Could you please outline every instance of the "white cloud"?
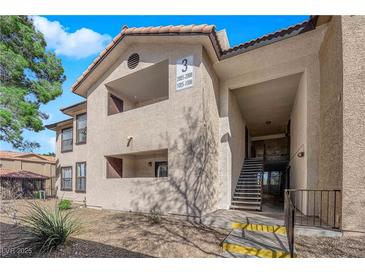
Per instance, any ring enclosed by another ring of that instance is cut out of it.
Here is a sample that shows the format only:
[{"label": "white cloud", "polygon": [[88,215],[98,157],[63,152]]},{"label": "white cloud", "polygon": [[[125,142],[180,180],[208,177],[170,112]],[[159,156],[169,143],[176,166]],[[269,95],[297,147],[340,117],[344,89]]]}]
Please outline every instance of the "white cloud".
[{"label": "white cloud", "polygon": [[47,141],[50,148],[51,152],[55,152],[55,150],[56,138],[54,137],[49,137]]},{"label": "white cloud", "polygon": [[101,34],[87,28],[81,28],[73,32],[67,32],[67,29],[57,21],[49,21],[47,18],[39,16],[32,16],[33,21],[36,29],[43,33],[48,47],[54,50],[56,54],[76,58],[78,59],[87,57],[98,53],[104,49],[106,45],[113,39],[107,34]]}]

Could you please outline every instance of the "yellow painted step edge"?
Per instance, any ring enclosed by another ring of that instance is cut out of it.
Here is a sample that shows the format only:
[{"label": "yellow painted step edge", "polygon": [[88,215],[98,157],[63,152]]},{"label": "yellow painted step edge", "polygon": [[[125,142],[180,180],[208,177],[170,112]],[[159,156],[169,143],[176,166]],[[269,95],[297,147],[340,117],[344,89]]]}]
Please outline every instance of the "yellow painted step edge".
[{"label": "yellow painted step edge", "polygon": [[283,235],[285,236],[287,234],[286,229],[285,227],[281,226],[268,225],[258,224],[253,224],[237,223],[233,222],[235,223],[232,223],[232,228],[235,229],[239,229],[251,231],[255,231],[273,233]]},{"label": "yellow painted step edge", "polygon": [[265,249],[258,249],[256,248],[239,245],[228,243],[223,243],[223,250],[232,253],[242,254],[247,255],[254,256],[262,258],[290,258],[290,254],[287,252],[280,251],[276,251]]}]

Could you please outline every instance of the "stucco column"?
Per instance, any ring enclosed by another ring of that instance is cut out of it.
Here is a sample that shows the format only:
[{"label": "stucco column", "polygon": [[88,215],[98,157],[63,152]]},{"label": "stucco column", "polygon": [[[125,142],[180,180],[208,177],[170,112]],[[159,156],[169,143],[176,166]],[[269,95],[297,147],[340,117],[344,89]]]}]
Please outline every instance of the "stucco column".
[{"label": "stucco column", "polygon": [[342,34],[343,56],[343,177],[342,228],[346,231],[365,232],[365,133],[365,43],[365,16],[342,16]]},{"label": "stucco column", "polygon": [[220,107],[219,130],[219,179],[220,193],[218,207],[221,209],[228,209],[230,205],[231,183],[231,153],[229,144],[230,132],[228,113],[228,103],[229,89],[223,85],[222,85],[220,89]]}]

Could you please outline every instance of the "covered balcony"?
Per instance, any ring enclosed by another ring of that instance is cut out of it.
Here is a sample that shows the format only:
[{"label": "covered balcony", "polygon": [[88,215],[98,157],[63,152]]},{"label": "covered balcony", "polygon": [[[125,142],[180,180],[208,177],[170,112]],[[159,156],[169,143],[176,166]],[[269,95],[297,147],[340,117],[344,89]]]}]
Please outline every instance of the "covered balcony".
[{"label": "covered balcony", "polygon": [[106,162],[106,178],[153,178],[168,177],[168,149],[161,149],[159,150],[155,150],[132,153],[124,154],[111,155],[105,156]]},{"label": "covered balcony", "polygon": [[125,76],[112,81],[106,84],[108,91],[108,115],[111,115],[142,107],[148,105],[156,103],[169,98],[169,87],[168,60],[165,60]]}]

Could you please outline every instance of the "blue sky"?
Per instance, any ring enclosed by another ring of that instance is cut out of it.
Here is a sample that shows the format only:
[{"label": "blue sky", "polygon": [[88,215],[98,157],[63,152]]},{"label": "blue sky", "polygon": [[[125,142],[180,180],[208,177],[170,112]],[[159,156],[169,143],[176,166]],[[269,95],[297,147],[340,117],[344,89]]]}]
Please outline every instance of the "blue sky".
[{"label": "blue sky", "polygon": [[[71,86],[89,65],[92,61],[111,39],[119,33],[123,24],[131,27],[188,24],[214,24],[218,30],[226,29],[231,46],[259,37],[266,34],[306,20],[309,16],[38,16],[33,18],[37,29],[44,33],[49,49],[55,51],[57,55],[62,61],[67,79],[64,83],[63,88],[63,95],[41,107],[41,110],[49,114],[49,119],[43,122],[48,124],[69,118],[58,110],[62,107],[76,103],[84,99],[71,92]],[[23,136],[28,140],[40,142],[41,148],[34,152],[41,153],[54,152],[55,132],[46,129],[41,132],[37,133],[25,131]],[[10,144],[2,143],[0,149],[13,150]]]}]

